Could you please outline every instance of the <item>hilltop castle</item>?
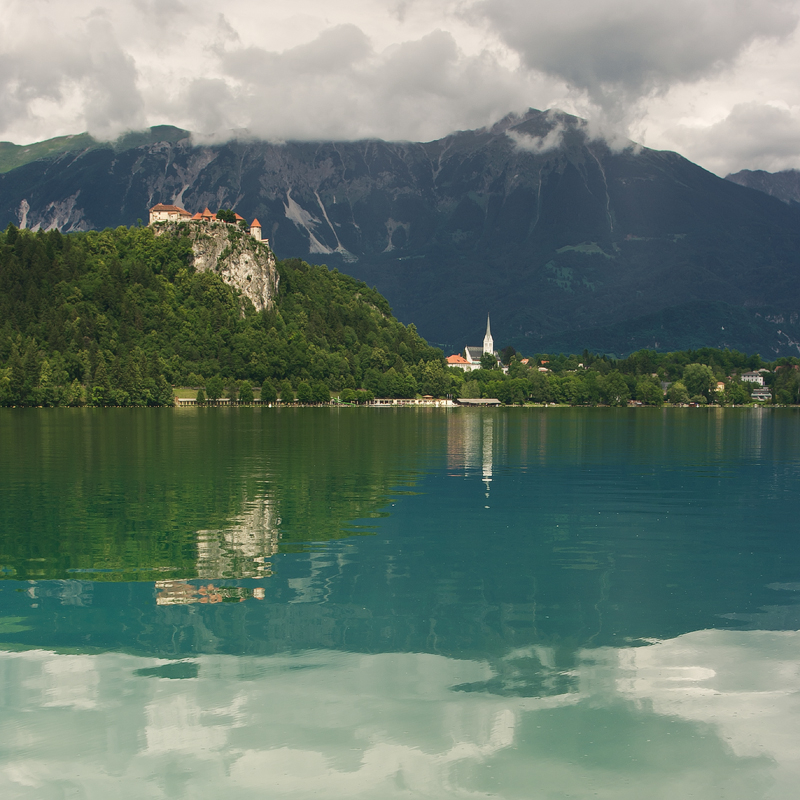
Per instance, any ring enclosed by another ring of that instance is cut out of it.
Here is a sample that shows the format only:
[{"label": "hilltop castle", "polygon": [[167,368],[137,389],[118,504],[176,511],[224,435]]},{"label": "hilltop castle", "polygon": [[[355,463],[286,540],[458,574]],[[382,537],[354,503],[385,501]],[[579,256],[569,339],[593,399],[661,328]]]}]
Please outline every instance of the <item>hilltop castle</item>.
[{"label": "hilltop castle", "polygon": [[[175,222],[213,223],[224,221],[218,219],[216,214],[211,212],[207,206],[202,213],[198,212],[193,215],[181,207],[159,203],[149,210],[149,224],[168,221]],[[258,219],[254,219],[249,228],[250,235],[255,239],[268,244],[268,240],[262,240],[262,227]],[[236,224],[246,223],[246,219],[235,213]]]}]

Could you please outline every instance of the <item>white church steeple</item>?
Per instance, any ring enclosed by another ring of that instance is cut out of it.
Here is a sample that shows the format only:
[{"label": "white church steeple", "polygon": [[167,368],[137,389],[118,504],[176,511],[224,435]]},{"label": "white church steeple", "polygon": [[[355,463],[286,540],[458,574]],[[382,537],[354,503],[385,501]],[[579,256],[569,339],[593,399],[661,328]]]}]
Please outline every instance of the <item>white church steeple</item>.
[{"label": "white church steeple", "polygon": [[490,319],[487,313],[487,327],[485,336],[483,342],[483,353],[494,353],[493,340],[491,333],[490,326]]}]

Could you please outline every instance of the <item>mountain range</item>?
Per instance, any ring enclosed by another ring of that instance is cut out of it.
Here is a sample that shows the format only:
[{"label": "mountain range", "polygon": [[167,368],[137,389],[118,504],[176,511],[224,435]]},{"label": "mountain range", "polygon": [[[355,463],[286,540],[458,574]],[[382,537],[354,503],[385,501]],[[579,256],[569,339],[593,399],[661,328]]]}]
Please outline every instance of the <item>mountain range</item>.
[{"label": "mountain range", "polygon": [[164,125],[105,144],[83,134],[28,146],[0,143],[0,224],[74,231],[136,223],[158,202],[179,204],[192,212],[229,206],[248,219],[258,217],[276,255],[326,263],[378,287],[402,322],[414,322],[423,337],[451,352],[481,341],[488,312],[496,343],[529,353],[592,350],[620,355],[646,347],[662,350],[707,346],[733,348],[770,357],[800,353],[800,206],[746,186],[735,176],[723,180],[677,154],[652,150],[630,143],[618,148],[592,136],[586,122],[560,112],[531,110],[483,129],[457,132],[434,142],[265,142],[242,136],[221,144],[197,144],[187,131]]},{"label": "mountain range", "polygon": [[726,179],[740,185],[755,189],[777,198],[791,205],[800,206],[800,170],[792,169],[772,173],[762,170],[742,170],[736,173],[727,174]]}]

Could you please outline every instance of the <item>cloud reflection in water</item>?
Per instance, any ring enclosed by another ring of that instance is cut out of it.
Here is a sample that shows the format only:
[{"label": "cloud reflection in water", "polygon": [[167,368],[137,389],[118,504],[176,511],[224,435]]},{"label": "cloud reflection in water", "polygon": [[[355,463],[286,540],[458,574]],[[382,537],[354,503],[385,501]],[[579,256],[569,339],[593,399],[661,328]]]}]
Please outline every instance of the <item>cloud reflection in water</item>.
[{"label": "cloud reflection in water", "polygon": [[162,670],[172,662],[117,653],[71,655],[39,650],[0,653],[4,703],[1,727],[0,793],[6,797],[206,797],[233,791],[236,797],[457,797],[548,798],[556,796],[625,798],[660,797],[787,798],[800,778],[798,692],[800,688],[800,632],[706,630],[639,647],[582,650],[570,692],[548,697],[519,697],[453,690],[456,686],[490,681],[494,671],[489,663],[410,653],[367,655],[316,650],[270,657],[197,656],[191,669]]}]

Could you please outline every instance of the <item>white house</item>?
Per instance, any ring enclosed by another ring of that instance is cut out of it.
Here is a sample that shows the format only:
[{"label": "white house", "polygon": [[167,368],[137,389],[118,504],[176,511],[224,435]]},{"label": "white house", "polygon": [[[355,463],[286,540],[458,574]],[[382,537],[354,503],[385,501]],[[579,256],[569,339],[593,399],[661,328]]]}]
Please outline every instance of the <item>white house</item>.
[{"label": "white house", "polygon": [[756,383],[760,386],[764,386],[764,380],[763,375],[759,372],[752,371],[742,374],[741,379],[742,381]]}]

